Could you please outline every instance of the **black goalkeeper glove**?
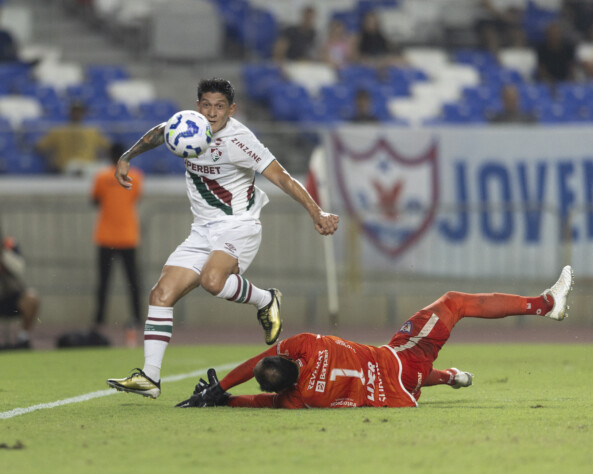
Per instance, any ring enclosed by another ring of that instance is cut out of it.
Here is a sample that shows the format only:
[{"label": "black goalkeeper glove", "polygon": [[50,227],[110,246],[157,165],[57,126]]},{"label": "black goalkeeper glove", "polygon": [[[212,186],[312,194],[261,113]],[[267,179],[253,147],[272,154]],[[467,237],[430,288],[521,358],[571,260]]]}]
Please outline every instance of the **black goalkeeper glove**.
[{"label": "black goalkeeper glove", "polygon": [[209,385],[201,379],[196,388],[193,395],[188,399],[176,405],[178,407],[199,407],[226,406],[231,395],[223,390],[219,382],[215,369],[210,368],[207,373],[209,381]]},{"label": "black goalkeeper glove", "polygon": [[[201,378],[200,378],[198,383],[195,387],[192,397],[194,397],[201,393],[203,391],[207,389],[209,385],[206,381]],[[189,407],[193,405],[190,405],[191,398],[191,396],[190,398],[181,402],[176,405],[176,407]]]}]

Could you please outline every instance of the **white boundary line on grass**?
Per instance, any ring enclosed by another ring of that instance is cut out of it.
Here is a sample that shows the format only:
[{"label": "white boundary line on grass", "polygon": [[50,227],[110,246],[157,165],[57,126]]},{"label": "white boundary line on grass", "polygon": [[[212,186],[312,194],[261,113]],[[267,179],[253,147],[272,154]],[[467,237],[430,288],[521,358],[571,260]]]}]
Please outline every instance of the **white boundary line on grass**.
[{"label": "white boundary line on grass", "polygon": [[[74,397],[60,400],[52,402],[35,405],[25,408],[16,408],[12,410],[4,412],[0,412],[0,419],[7,419],[40,410],[53,408],[69,404],[83,402],[96,398],[112,395],[119,392],[114,389],[107,389],[88,393]],[[161,382],[175,382],[189,378],[204,375],[208,369],[204,368],[188,373],[168,376],[162,378]],[[220,371],[229,370],[237,366],[241,362],[235,362],[222,365],[215,367],[215,370]]]}]

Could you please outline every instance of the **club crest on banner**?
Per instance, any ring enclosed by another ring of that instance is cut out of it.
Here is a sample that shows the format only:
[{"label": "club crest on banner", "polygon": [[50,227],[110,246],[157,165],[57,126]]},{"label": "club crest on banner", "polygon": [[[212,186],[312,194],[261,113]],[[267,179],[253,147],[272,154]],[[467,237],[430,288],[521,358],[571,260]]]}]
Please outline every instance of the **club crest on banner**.
[{"label": "club crest on banner", "polygon": [[337,186],[341,199],[344,203],[350,216],[358,222],[366,238],[381,252],[391,257],[399,256],[412,246],[430,227],[435,217],[439,194],[438,183],[438,142],[434,139],[424,151],[416,156],[404,156],[383,136],[372,142],[367,151],[355,151],[349,148],[336,132],[331,136],[332,158]]}]

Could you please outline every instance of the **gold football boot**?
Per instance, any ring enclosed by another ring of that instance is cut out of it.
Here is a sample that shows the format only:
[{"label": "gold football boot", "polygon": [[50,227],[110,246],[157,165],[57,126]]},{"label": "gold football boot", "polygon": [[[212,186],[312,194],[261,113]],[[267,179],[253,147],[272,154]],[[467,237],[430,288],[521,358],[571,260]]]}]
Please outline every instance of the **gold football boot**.
[{"label": "gold football boot", "polygon": [[280,317],[280,308],[282,293],[277,289],[269,289],[272,296],[272,301],[266,306],[258,311],[257,317],[265,332],[265,340],[268,345],[274,344],[277,340],[280,334],[282,327],[282,321]]},{"label": "gold football boot", "polygon": [[111,387],[119,391],[123,391],[138,394],[155,399],[161,394],[160,385],[160,381],[156,382],[148,377],[141,369],[137,368],[130,376],[120,379],[108,379],[107,384]]}]

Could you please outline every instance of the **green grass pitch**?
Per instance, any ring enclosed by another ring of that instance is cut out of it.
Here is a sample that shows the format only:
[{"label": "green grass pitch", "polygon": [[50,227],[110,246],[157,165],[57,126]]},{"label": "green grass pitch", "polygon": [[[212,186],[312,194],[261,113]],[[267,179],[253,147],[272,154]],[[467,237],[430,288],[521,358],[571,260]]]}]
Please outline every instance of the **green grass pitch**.
[{"label": "green grass pitch", "polygon": [[[121,377],[142,361],[142,349],[92,349],[0,354],[0,473],[125,473],[140,472],[185,473],[189,472],[318,473],[408,473],[589,473],[593,465],[593,345],[487,345],[451,344],[442,349],[436,368],[458,367],[475,373],[474,386],[456,391],[446,386],[424,388],[419,408],[311,410],[232,409],[225,407],[202,409],[178,409],[173,406],[192,392],[198,376],[163,382],[163,393],[157,401],[126,393],[105,394],[107,377]],[[264,350],[264,346],[169,346],[162,375],[171,376],[239,362]],[[97,398],[55,406],[49,404],[97,392]],[[236,388],[233,393],[256,393],[255,382]],[[15,416],[15,409],[39,406],[44,408]]]}]

